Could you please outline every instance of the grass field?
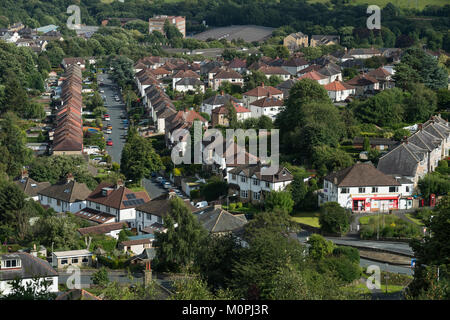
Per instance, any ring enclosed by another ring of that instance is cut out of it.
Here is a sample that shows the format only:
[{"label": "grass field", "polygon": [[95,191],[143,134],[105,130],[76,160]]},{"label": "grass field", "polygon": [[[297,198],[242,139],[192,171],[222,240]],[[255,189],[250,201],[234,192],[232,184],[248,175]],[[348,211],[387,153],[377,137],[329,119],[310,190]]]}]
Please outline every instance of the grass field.
[{"label": "grass field", "polygon": [[[443,6],[449,4],[448,0],[369,0],[350,0],[350,3],[359,5],[363,4],[372,5],[377,5],[382,8],[391,1],[394,5],[398,7],[415,9],[417,4],[417,9],[423,9],[428,5],[432,5]],[[309,2],[316,2],[325,3],[331,0],[309,0]]]},{"label": "grass field", "polygon": [[294,222],[305,224],[313,227],[320,228],[319,219],[319,213],[317,212],[300,212],[293,214],[291,218]]}]

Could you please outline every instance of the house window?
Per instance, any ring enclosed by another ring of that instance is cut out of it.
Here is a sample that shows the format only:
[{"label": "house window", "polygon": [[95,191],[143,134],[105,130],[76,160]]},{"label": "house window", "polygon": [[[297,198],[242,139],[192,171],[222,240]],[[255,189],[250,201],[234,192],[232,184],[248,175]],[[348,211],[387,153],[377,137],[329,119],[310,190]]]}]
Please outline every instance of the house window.
[{"label": "house window", "polygon": [[348,194],[349,192],[349,188],[342,188],[341,191],[342,194]]},{"label": "house window", "polygon": [[61,261],[61,265],[68,264],[68,260],[66,259],[62,259]]},{"label": "house window", "polygon": [[110,211],[110,207],[106,207],[106,212],[109,213],[110,213],[111,209]]},{"label": "house window", "polygon": [[89,261],[88,257],[83,257],[82,260],[83,263],[88,263]]},{"label": "house window", "polygon": [[232,180],[236,180],[236,175],[234,174],[232,174]]},{"label": "house window", "polygon": [[77,264],[78,262],[78,258],[72,258],[72,263]]},{"label": "house window", "polygon": [[254,200],[260,200],[260,193],[258,192],[254,192],[253,195]]},{"label": "house window", "polygon": [[61,205],[61,201],[59,200],[57,200],[57,206],[60,206]]},{"label": "house window", "polygon": [[245,182],[244,183],[246,182],[246,177],[242,176],[241,177],[241,182]]},{"label": "house window", "polygon": [[162,224],[162,217],[158,216],[157,218],[157,222],[161,224]]},{"label": "house window", "polygon": [[259,185],[260,184],[259,181],[260,180],[254,179],[253,180],[253,185]]},{"label": "house window", "polygon": [[398,192],[398,187],[394,186],[395,187],[389,187],[389,192],[391,193]]},{"label": "house window", "polygon": [[21,267],[21,260],[19,259],[12,259],[8,260],[3,260],[0,266],[0,267],[5,269],[8,268],[16,268]]},{"label": "house window", "polygon": [[270,183],[269,182],[265,182],[265,184],[266,188],[270,188]]},{"label": "house window", "polygon": [[408,186],[406,186],[406,192],[410,192],[410,187]]},{"label": "house window", "polygon": [[96,209],[99,210],[100,210],[100,205],[98,204],[96,204]]},{"label": "house window", "polygon": [[378,187],[372,187],[372,193],[378,193]]},{"label": "house window", "polygon": [[360,187],[358,190],[359,193],[365,193],[365,189],[367,188],[364,187]]},{"label": "house window", "polygon": [[146,214],[146,218],[147,220],[151,220],[152,219],[150,214]]},{"label": "house window", "polygon": [[241,198],[247,198],[248,196],[248,191],[244,190],[241,190]]}]

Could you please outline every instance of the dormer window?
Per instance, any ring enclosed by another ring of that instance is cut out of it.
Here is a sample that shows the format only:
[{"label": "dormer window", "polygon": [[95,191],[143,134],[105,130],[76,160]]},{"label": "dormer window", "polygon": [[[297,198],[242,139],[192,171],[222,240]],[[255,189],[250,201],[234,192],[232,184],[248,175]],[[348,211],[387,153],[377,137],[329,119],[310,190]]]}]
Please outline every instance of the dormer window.
[{"label": "dormer window", "polygon": [[21,260],[19,259],[7,259],[1,261],[1,267],[0,269],[5,269],[20,268],[21,266]]}]

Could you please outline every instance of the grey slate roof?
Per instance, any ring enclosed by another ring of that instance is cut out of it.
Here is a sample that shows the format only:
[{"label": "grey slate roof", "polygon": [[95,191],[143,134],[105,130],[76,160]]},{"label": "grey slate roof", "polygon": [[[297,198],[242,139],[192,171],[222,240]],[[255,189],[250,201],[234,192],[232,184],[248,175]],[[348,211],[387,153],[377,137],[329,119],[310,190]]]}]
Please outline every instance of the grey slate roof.
[{"label": "grey slate roof", "polygon": [[48,262],[34,256],[30,254],[23,252],[19,252],[15,253],[11,253],[5,254],[0,255],[0,260],[15,259],[21,259],[21,268],[17,270],[0,270],[0,280],[13,280],[17,277],[24,279],[30,279],[37,276],[42,277],[49,277],[58,276],[58,274],[51,266]]},{"label": "grey slate roof", "polygon": [[416,175],[417,168],[419,164],[426,156],[427,150],[422,149],[412,143],[403,143],[398,146],[394,149],[385,155],[380,158],[378,164],[377,168],[384,173],[390,175],[408,176],[413,177]]},{"label": "grey slate roof", "polygon": [[88,187],[84,183],[80,183],[73,181],[64,181],[48,187],[40,191],[38,194],[46,196],[55,199],[63,201],[72,203],[77,201],[84,200],[88,197],[91,192]]},{"label": "grey slate roof", "polygon": [[225,93],[224,95],[217,95],[210,97],[202,102],[204,103],[202,104],[215,105],[224,105],[230,101],[235,101],[233,102],[239,103],[240,101],[236,98],[230,95]]},{"label": "grey slate roof", "polygon": [[357,163],[357,164],[339,171],[331,173],[324,178],[328,181],[332,182],[340,187],[357,187],[380,186],[399,186],[400,184],[393,178],[376,169],[372,164],[368,163]]},{"label": "grey slate roof", "polygon": [[24,177],[14,181],[25,194],[30,197],[34,197],[38,195],[38,192],[50,186],[50,182],[42,182],[40,183],[28,177]]},{"label": "grey slate roof", "polygon": [[196,214],[196,216],[205,229],[212,233],[216,233],[233,232],[238,231],[243,228],[248,221],[243,214],[239,215],[234,215],[220,208],[211,207],[207,209]]}]

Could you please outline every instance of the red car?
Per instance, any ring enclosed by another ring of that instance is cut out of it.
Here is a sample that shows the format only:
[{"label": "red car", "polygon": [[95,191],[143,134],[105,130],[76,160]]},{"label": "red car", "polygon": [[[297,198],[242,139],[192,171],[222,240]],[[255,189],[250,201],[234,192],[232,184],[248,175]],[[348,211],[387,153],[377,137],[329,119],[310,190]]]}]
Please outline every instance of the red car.
[{"label": "red car", "polygon": [[113,146],[113,141],[111,140],[107,140],[106,144],[108,145],[106,146]]}]

